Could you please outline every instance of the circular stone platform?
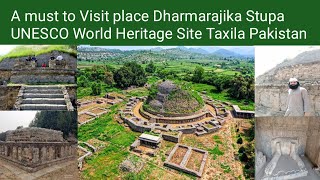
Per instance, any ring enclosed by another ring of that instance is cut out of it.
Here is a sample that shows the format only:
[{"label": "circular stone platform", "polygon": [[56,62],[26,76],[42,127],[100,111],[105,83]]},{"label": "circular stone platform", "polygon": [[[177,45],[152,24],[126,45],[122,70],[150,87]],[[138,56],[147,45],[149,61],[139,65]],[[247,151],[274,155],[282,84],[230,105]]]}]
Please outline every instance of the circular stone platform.
[{"label": "circular stone platform", "polygon": [[[194,133],[197,135],[202,135],[204,134],[218,131],[223,125],[230,117],[224,106],[221,105],[221,102],[215,101],[205,96],[201,96],[205,103],[204,107],[200,110],[188,116],[172,117],[165,116],[161,115],[155,115],[145,111],[144,111],[142,107],[148,97],[132,97],[126,105],[126,107],[120,112],[120,116],[124,123],[129,126],[132,130],[140,132],[159,130],[164,131],[180,131],[186,134]],[[197,130],[198,127],[202,127],[202,131]]]}]

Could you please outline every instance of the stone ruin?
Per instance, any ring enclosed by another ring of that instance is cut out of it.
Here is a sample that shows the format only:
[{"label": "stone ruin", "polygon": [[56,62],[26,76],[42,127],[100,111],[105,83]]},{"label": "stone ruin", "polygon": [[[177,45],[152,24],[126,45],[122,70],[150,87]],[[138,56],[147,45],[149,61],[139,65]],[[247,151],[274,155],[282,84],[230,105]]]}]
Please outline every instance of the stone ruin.
[{"label": "stone ruin", "polygon": [[286,61],[283,62],[264,74],[256,78],[255,94],[256,116],[284,116],[287,107],[288,85],[288,80],[292,77],[296,77],[299,81],[301,86],[307,89],[309,97],[311,103],[311,107],[315,116],[320,116],[320,96],[319,92],[320,86],[320,72],[319,74],[320,66],[320,50],[316,50],[312,51],[308,51],[300,54],[292,60]]},{"label": "stone ruin", "polygon": [[161,135],[159,136],[152,135],[144,133],[139,136],[139,138],[135,141],[134,141],[130,147],[130,150],[134,151],[134,152],[142,154],[143,153],[144,153],[151,156],[155,156],[160,147],[162,139]]},{"label": "stone ruin", "polygon": [[[0,62],[0,82],[6,82],[10,84],[6,86],[0,86],[0,101],[0,108],[4,110],[67,110],[72,111],[76,104],[76,81],[77,61],[75,57],[70,54],[56,51],[51,53],[43,54],[36,56],[37,61],[25,61],[29,57],[7,58]],[[60,90],[57,90],[57,85],[46,85],[46,89],[42,88],[39,88],[39,84],[46,84],[48,83],[52,84],[59,83],[65,85],[59,85]],[[65,59],[60,61],[50,59],[51,55],[55,56],[62,55]],[[46,64],[46,67],[42,67],[42,64]]]},{"label": "stone ruin", "polygon": [[256,142],[255,179],[271,180],[292,179],[320,179],[320,174],[315,170],[320,166],[319,162],[320,162],[319,150],[320,146],[320,119],[316,117],[258,117],[256,120],[256,129],[255,136]]},{"label": "stone ruin", "polygon": [[[77,62],[76,58],[69,54],[57,51],[53,51],[52,53],[43,54],[36,56],[37,61],[25,61],[29,57],[7,58],[0,62],[0,75],[3,75],[0,80],[19,84],[23,83],[27,83],[31,84],[36,83],[69,83],[73,84],[76,83],[75,78],[76,71],[77,67]],[[51,60],[50,58],[52,55],[56,57],[59,55],[62,55],[64,59],[60,61],[56,60],[57,59]],[[44,63],[46,67],[42,67]]]},{"label": "stone ruin", "polygon": [[22,86],[19,91],[16,102],[14,106],[14,110],[64,110],[73,111],[74,109],[71,99],[67,90],[65,86],[54,86],[50,85],[52,86]]},{"label": "stone ruin", "polygon": [[[142,103],[146,101],[147,97],[131,97],[129,101],[124,109],[120,111],[120,115],[122,122],[117,121],[122,124],[123,122],[133,130],[139,132],[159,130],[163,132],[168,132],[171,134],[170,132],[181,132],[185,134],[192,134],[194,133],[199,136],[218,131],[223,125],[230,117],[230,113],[226,109],[224,105],[219,102],[213,100],[206,96],[203,96],[206,106],[202,110],[191,115],[184,116],[170,117],[166,117],[162,115],[155,115],[144,110],[142,104]],[[172,142],[177,141],[178,137],[173,136],[168,139],[176,139]]]},{"label": "stone ruin", "polygon": [[170,153],[168,157],[164,163],[164,165],[170,168],[190,174],[201,178],[207,159],[208,155],[207,151],[192,147],[179,144],[176,144],[176,145]]},{"label": "stone ruin", "polygon": [[73,160],[76,156],[76,144],[68,142],[63,139],[63,133],[59,131],[47,129],[39,128],[25,128],[6,132],[6,136],[4,141],[0,141],[0,159],[8,162],[28,172],[35,172],[41,169],[70,160]]},{"label": "stone ruin", "polygon": [[166,80],[156,85],[157,91],[158,91],[155,97],[151,96],[150,95],[145,103],[149,106],[143,109],[146,111],[154,115],[160,114],[164,116],[185,116],[194,114],[194,112],[201,108],[201,104],[187,91],[182,89],[175,84],[171,81],[170,80]]}]

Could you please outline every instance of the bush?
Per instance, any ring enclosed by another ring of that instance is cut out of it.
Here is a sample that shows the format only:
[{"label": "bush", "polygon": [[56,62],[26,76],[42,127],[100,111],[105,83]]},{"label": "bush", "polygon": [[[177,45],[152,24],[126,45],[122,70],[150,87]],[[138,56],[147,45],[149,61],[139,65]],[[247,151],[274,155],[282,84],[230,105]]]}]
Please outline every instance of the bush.
[{"label": "bush", "polygon": [[248,155],[247,157],[246,153],[243,153],[239,154],[239,157],[240,161],[245,162],[249,161],[248,160]]},{"label": "bush", "polygon": [[245,152],[245,148],[242,146],[241,146],[238,151],[238,153],[244,153]]},{"label": "bush", "polygon": [[99,83],[93,82],[91,85],[91,91],[92,89],[91,95],[96,95],[94,96],[99,95],[101,94],[101,85]]},{"label": "bush", "polygon": [[243,140],[240,136],[237,140],[237,144],[242,144],[243,142]]}]

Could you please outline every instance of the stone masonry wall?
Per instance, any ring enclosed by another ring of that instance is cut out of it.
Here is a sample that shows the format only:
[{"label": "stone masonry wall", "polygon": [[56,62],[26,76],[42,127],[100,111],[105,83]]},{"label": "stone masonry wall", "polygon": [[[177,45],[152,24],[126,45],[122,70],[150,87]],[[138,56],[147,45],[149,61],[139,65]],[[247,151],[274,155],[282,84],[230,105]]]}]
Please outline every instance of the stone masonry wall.
[{"label": "stone masonry wall", "polygon": [[[256,85],[255,90],[256,117],[257,116],[269,116],[276,115],[283,116],[285,113],[287,106],[288,87],[286,83],[281,85]],[[301,84],[301,86],[307,89],[309,97],[311,103],[311,107],[313,111],[313,115],[320,116],[320,84]]]},{"label": "stone masonry wall", "polygon": [[306,150],[306,154],[309,158],[313,164],[318,165],[320,168],[320,119],[318,118],[311,118],[309,122],[309,126],[307,134],[307,141]]},{"label": "stone masonry wall", "polygon": [[275,70],[263,75],[258,77],[256,83],[259,84],[266,84],[283,83],[287,83],[290,77],[295,77],[301,82],[307,82],[320,84],[320,76],[319,69],[320,71],[320,66],[319,62],[315,62],[313,63],[299,64],[291,66],[281,67]]},{"label": "stone masonry wall", "polygon": [[17,98],[17,96],[21,87],[22,86],[0,86],[0,109],[3,110],[9,110],[13,108]]}]

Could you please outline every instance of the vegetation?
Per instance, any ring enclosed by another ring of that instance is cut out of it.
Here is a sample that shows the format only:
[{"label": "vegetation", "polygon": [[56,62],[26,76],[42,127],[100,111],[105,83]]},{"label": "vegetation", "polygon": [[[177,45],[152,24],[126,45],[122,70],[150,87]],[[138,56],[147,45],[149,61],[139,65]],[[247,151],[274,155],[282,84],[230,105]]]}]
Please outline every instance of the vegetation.
[{"label": "vegetation", "polygon": [[98,118],[94,121],[84,126],[79,127],[79,141],[85,142],[91,139],[95,138],[107,144],[106,148],[96,153],[92,156],[86,159],[86,166],[87,168],[83,171],[82,175],[84,179],[115,179],[119,174],[120,169],[119,168],[120,163],[129,156],[129,152],[124,150],[131,145],[139,134],[127,129],[119,124],[113,120],[113,116],[118,112],[119,105],[111,106],[111,110],[109,113]]},{"label": "vegetation", "polygon": [[169,79],[188,88],[189,91],[195,90],[199,92],[206,91],[208,96],[212,97],[214,99],[225,101],[238,105],[242,110],[254,110],[254,90],[253,61],[244,59],[245,60],[231,59],[222,60],[198,59],[181,59],[177,60],[157,61],[149,61],[149,63],[145,63],[137,64],[141,61],[131,61],[121,62],[109,60],[107,65],[99,61],[95,61],[88,67],[81,68],[78,77],[78,98],[91,94],[90,84],[94,81],[101,84],[101,93],[109,92],[111,90],[121,91],[121,89],[132,85],[141,86],[145,83],[153,84],[162,79]]},{"label": "vegetation", "polygon": [[163,100],[157,96],[159,85],[163,88],[167,85],[162,83],[167,83],[165,82],[154,85],[150,87],[147,103],[144,104],[144,109],[148,109],[154,111],[163,111],[166,113],[176,114],[185,113],[190,113],[195,112],[202,108],[204,104],[203,100],[202,99],[198,94],[197,92],[193,92],[189,90],[185,87],[183,86],[179,87],[178,85],[173,85],[177,87],[176,88],[171,90],[164,100]]},{"label": "vegetation", "polygon": [[94,82],[91,84],[91,88],[92,92],[91,90],[91,95],[100,95],[101,93],[101,85],[98,83]]},{"label": "vegetation", "polygon": [[250,119],[252,120],[247,120],[246,123],[250,125],[249,128],[244,128],[246,129],[239,130],[239,127],[237,127],[237,134],[238,134],[237,138],[237,143],[241,141],[241,145],[238,150],[238,156],[243,165],[243,173],[247,180],[254,177],[254,169],[255,147],[254,142],[255,144],[254,137],[254,128],[255,130],[254,123],[254,119]]},{"label": "vegetation", "polygon": [[6,58],[12,58],[26,56],[33,55],[37,55],[35,56],[42,54],[49,53],[53,51],[58,51],[62,52],[69,53],[76,57],[77,55],[77,51],[75,46],[67,45],[22,45],[24,46],[20,45],[22,46],[18,46],[12,50],[7,54],[3,56],[0,56],[0,61],[1,61]]},{"label": "vegetation", "polygon": [[28,127],[38,127],[56,130],[62,131],[63,133],[64,138],[66,138],[72,136],[77,137],[77,115],[76,111],[71,112],[67,111],[41,111],[36,114],[35,118],[31,122]]},{"label": "vegetation", "polygon": [[146,66],[145,71],[149,73],[154,73],[156,71],[156,67],[152,61]]}]

